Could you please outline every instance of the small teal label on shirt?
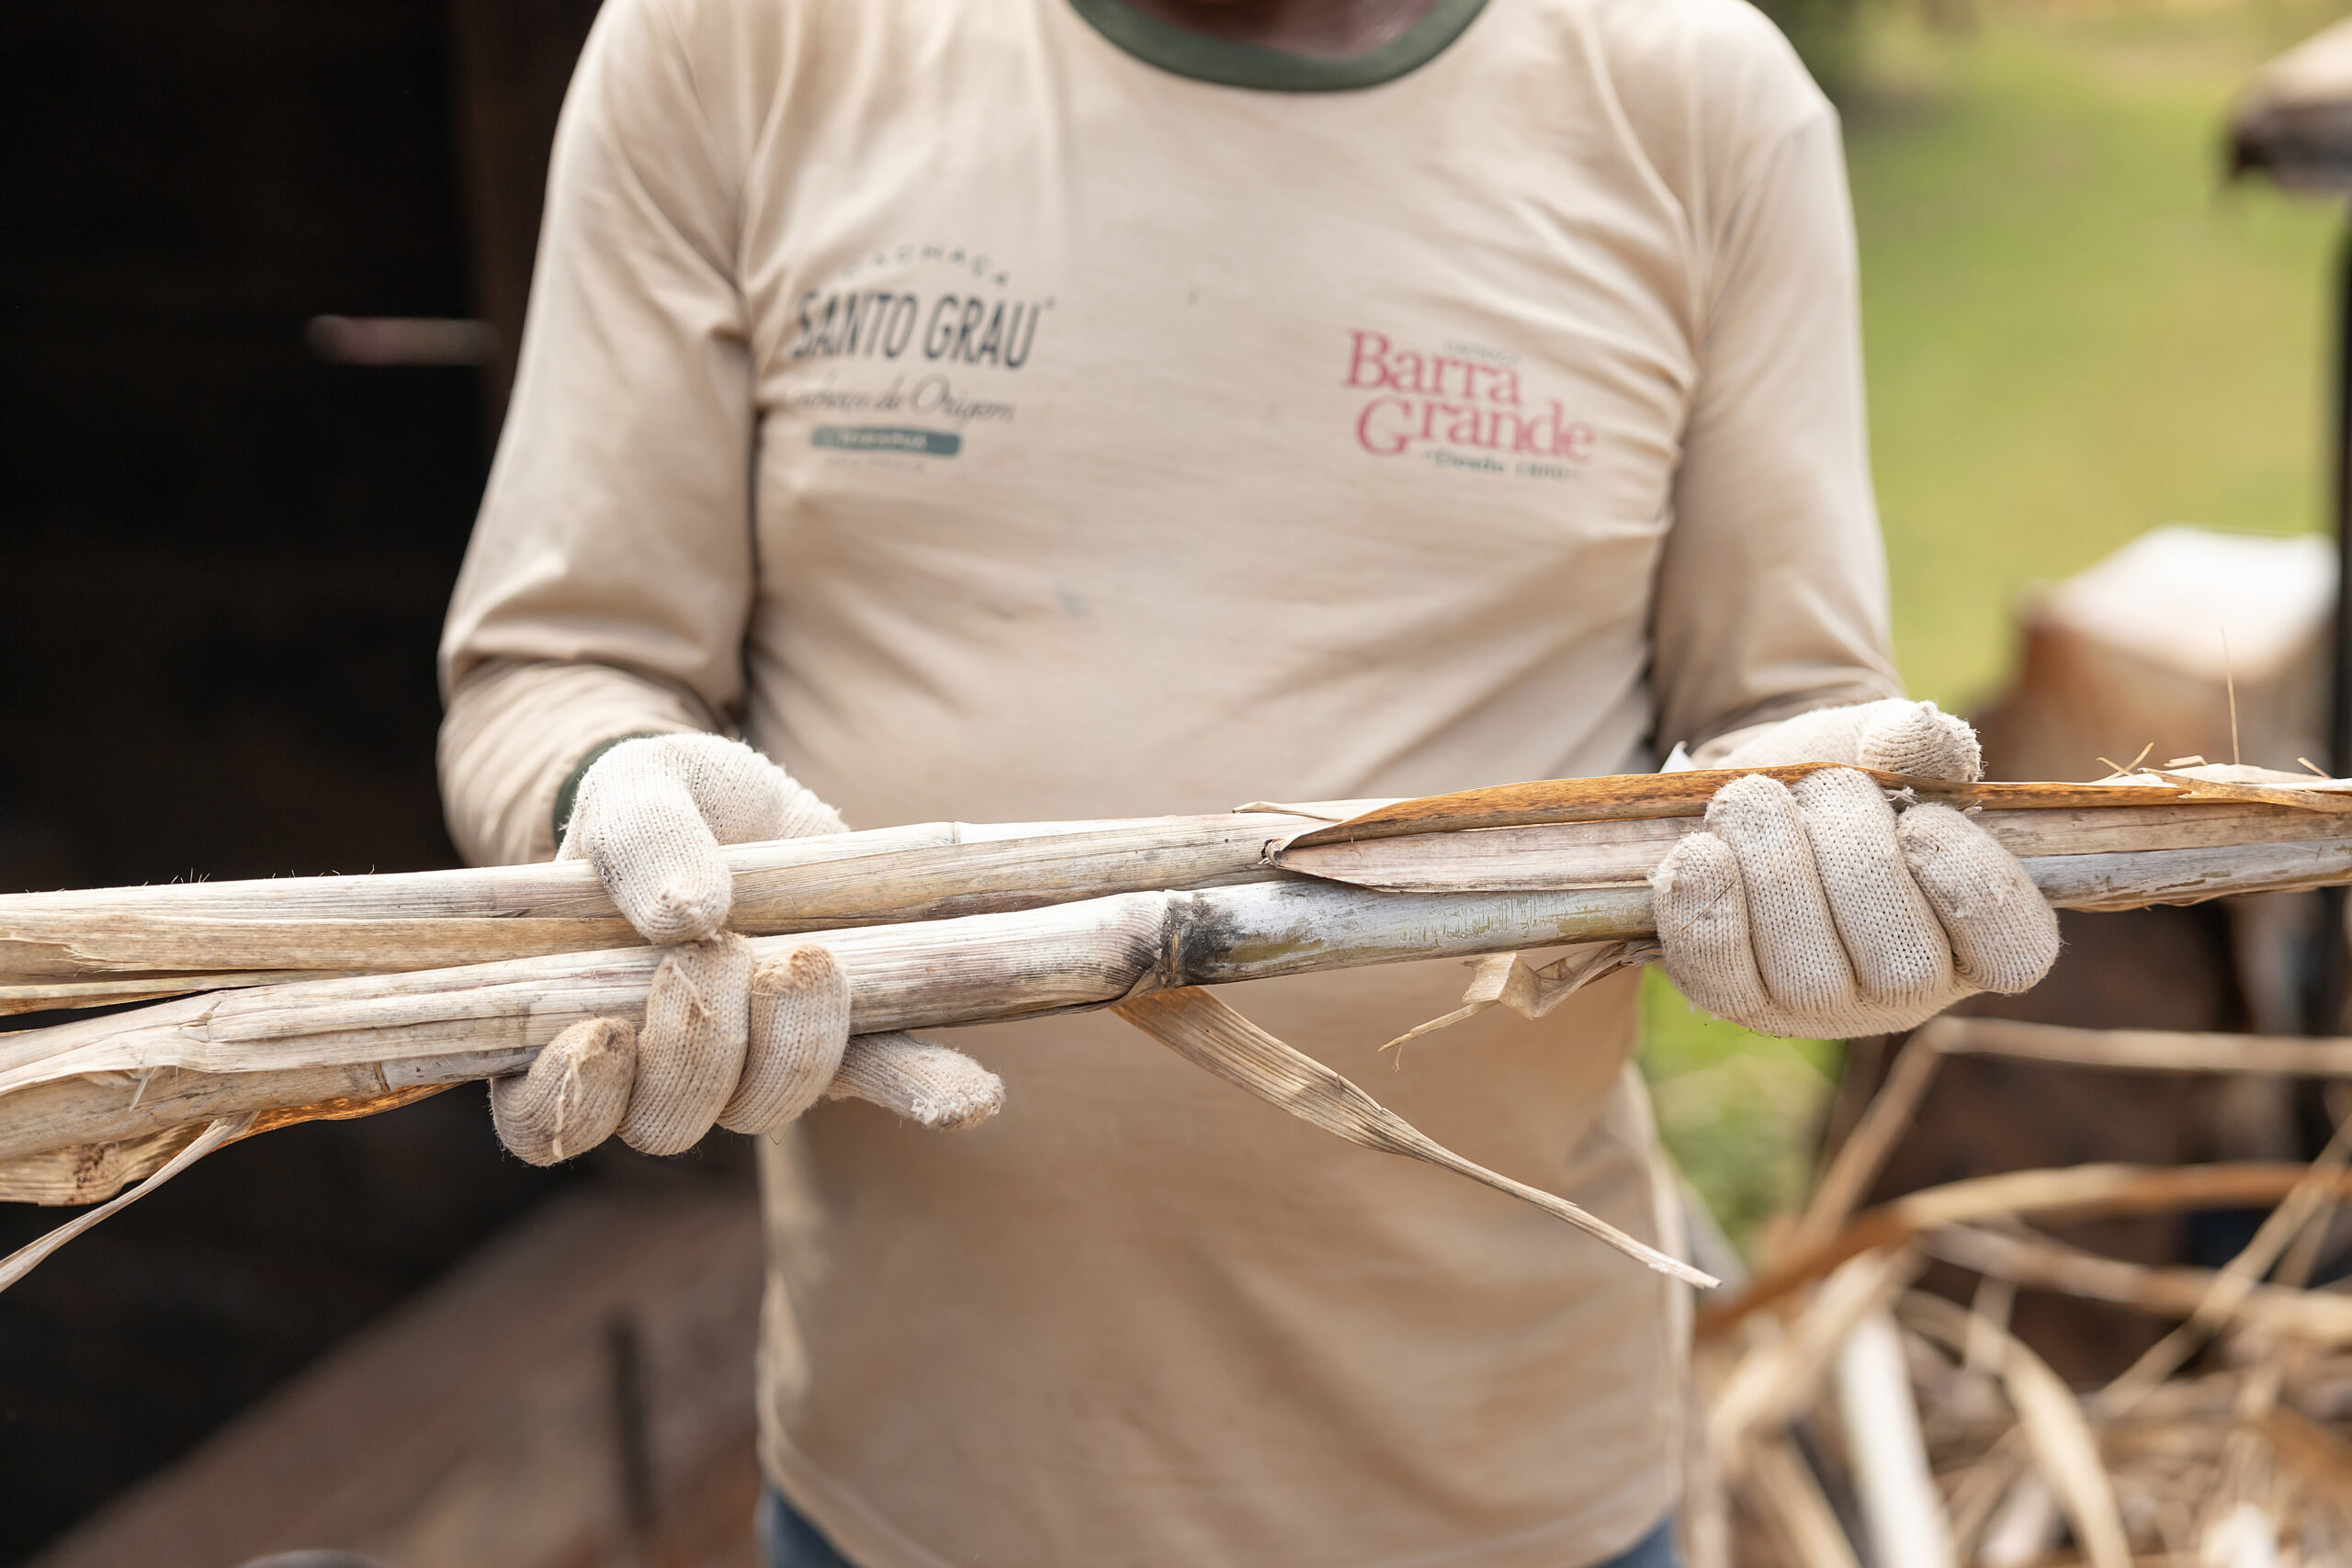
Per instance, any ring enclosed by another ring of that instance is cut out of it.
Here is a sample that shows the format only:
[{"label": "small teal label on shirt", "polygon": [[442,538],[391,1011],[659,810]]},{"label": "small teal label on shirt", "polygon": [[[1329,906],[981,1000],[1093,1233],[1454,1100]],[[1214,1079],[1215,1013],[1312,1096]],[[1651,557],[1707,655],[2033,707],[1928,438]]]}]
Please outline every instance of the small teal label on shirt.
[{"label": "small teal label on shirt", "polygon": [[812,444],[817,447],[855,451],[883,451],[948,457],[958,455],[962,439],[959,434],[910,427],[819,425],[812,432]]}]

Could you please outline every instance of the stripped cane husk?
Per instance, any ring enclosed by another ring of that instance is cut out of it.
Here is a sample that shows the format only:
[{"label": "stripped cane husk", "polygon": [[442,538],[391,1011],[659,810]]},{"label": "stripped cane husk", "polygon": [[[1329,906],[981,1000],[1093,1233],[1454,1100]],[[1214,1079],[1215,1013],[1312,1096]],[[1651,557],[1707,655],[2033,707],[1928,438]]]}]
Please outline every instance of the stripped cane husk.
[{"label": "stripped cane husk", "polygon": [[[1755,772],[1789,783],[1838,762],[1813,762],[1755,769],[1700,770],[1524,783],[1380,804],[1341,820],[1302,830],[1291,842],[1307,845],[1490,828],[1702,816],[1716,791],[1734,779]],[[2295,779],[2293,787],[2240,783],[2234,775],[2257,771],[2224,767],[2195,772],[2132,774],[2093,784],[2042,782],[1962,782],[1861,770],[1884,787],[1920,801],[1935,801],[1964,808],[2022,810],[2157,805],[2190,801],[2273,805],[2327,816],[2352,809],[2352,780]]]},{"label": "stripped cane husk", "polygon": [[[1703,828],[1700,816],[1679,814],[1332,838],[1349,824],[1301,833],[1269,849],[1267,860],[1283,870],[1390,891],[1461,892],[1641,885],[1682,835]],[[2315,875],[2341,863],[2341,851],[2325,847],[2352,844],[2352,814],[2304,810],[2270,802],[2195,801],[2167,794],[2070,785],[2065,791],[2028,797],[2010,793],[1972,818],[2013,853],[2029,860],[2093,861],[2105,855],[2169,853],[2186,886],[2202,877],[2229,876],[2239,868],[2242,851],[2257,846],[2310,845]],[[2119,890],[2127,898],[2141,898],[2149,862]],[[2123,795],[2123,804],[2076,805],[2084,794]],[[2016,792],[2030,786],[1985,785],[1981,790]]]}]

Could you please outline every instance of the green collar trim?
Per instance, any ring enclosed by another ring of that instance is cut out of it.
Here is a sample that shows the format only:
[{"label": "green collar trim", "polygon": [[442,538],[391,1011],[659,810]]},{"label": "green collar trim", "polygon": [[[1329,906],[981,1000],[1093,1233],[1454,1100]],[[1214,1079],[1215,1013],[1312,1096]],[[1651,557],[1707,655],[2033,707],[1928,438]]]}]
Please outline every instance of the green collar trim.
[{"label": "green collar trim", "polygon": [[1429,62],[1451,45],[1481,12],[1487,0],[1442,0],[1395,40],[1367,53],[1340,58],[1318,58],[1213,38],[1142,14],[1115,0],[1069,0],[1077,14],[1115,47],[1146,62],[1178,75],[1221,85],[1268,91],[1300,93],[1347,91],[1376,86],[1397,79]]}]

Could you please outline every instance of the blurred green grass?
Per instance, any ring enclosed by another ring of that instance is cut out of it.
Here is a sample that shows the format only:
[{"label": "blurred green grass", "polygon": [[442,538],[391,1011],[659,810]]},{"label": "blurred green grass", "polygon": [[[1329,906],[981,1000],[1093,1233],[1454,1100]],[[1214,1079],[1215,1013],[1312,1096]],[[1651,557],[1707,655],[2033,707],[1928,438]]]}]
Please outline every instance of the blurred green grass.
[{"label": "blurred green grass", "polygon": [[1818,1126],[1827,1108],[1844,1052],[1838,1043],[1782,1040],[1759,1035],[1692,1010],[1655,965],[1643,974],[1640,996],[1641,1067],[1648,1083],[1662,1140],[1727,1236],[1743,1247],[1766,1218],[1792,1208],[1809,1188]]},{"label": "blurred green grass", "polygon": [[[2173,522],[2276,535],[2322,526],[2328,502],[2324,467],[2334,333],[2332,269],[2344,221],[2330,204],[2287,197],[2258,182],[2222,186],[2222,130],[2230,96],[2257,64],[2352,9],[2344,0],[1984,5],[1966,26],[1929,26],[1916,5],[1866,6],[1843,108],[1859,232],[1873,454],[1893,587],[1896,654],[1912,693],[1965,712],[1998,689],[2014,649],[2012,608],[2032,584],[2068,576],[2150,528]],[[1655,969],[1644,982],[1642,1057],[1668,1146],[1736,1241],[1802,1197],[1840,1054],[1834,1045],[1768,1040],[1691,1012]]]},{"label": "blurred green grass", "polygon": [[2276,0],[2265,5],[1994,6],[1966,33],[1930,30],[1908,8],[1871,12],[1862,75],[1845,112],[1859,231],[1874,457],[1894,592],[1896,652],[1914,694],[1964,709],[1997,686],[2010,652],[2010,608],[2023,587],[2075,572],[2144,530],[2172,521],[2272,534],[2322,525],[2332,259],[2341,224],[2330,204],[2284,196],[2261,181],[2222,187],[2222,127],[2229,97],[2254,66],[2343,13],[2343,5]]}]

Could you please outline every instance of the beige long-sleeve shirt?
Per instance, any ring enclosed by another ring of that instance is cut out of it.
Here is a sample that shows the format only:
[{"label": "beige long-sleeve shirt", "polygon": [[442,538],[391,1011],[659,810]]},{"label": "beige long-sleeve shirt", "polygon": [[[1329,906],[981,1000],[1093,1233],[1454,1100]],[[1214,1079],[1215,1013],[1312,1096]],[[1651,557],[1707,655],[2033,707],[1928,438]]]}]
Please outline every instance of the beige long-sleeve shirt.
[{"label": "beige long-sleeve shirt", "polygon": [[[1834,118],[1775,32],[1740,0],[1455,0],[1353,75],[1189,41],[1095,0],[607,0],[564,111],[518,387],[447,631],[444,783],[458,842],[485,862],[545,856],[557,784],[601,740],[648,730],[734,725],[860,826],[1214,811],[1252,799],[1396,795],[1648,766],[1665,748],[1809,707],[1893,694],[1863,434],[1850,226]],[[961,1032],[1008,1083],[1009,1109],[971,1134],[927,1134],[854,1104],[823,1106],[766,1159],[776,1254],[761,1393],[765,1462],[794,1501],[865,1568],[1586,1563],[1622,1549],[1672,1506],[1679,1318],[1661,1280],[1506,1198],[1315,1134],[1100,1014]],[[1466,973],[1443,964],[1302,978],[1228,991],[1245,1013],[1360,1081],[1442,1142],[1656,1238],[1660,1204],[1625,984],[1603,985],[1537,1024],[1488,1014],[1387,1063],[1377,1044],[1453,1003]]]}]

